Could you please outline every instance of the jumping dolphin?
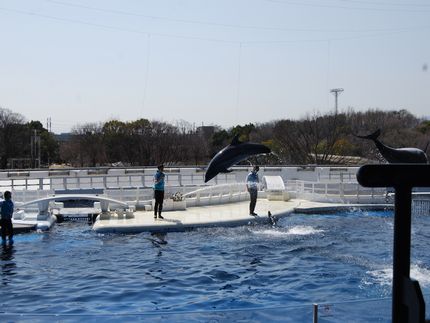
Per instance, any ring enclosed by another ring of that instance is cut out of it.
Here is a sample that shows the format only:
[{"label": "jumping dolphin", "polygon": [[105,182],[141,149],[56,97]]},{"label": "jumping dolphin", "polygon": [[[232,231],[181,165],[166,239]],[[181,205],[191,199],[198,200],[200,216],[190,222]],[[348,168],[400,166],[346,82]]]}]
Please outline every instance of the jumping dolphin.
[{"label": "jumping dolphin", "polygon": [[357,136],[357,137],[374,141],[375,144],[382,156],[390,163],[428,163],[428,159],[426,154],[424,151],[417,148],[400,148],[396,149],[385,145],[378,140],[381,132],[379,128],[373,133],[369,135],[365,136]]},{"label": "jumping dolphin", "polygon": [[271,152],[269,148],[261,144],[254,143],[248,142],[240,142],[238,138],[240,135],[236,135],[233,139],[231,143],[220,151],[213,157],[208,166],[205,175],[205,183],[212,179],[219,173],[226,173],[231,172],[228,168],[241,161],[253,155],[263,154],[267,154]]}]

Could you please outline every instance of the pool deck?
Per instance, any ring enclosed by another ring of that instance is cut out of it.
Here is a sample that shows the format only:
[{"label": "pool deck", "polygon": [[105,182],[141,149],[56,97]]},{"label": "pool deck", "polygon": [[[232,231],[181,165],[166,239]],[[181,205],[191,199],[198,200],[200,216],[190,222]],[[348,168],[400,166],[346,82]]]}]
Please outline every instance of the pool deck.
[{"label": "pool deck", "polygon": [[100,233],[123,233],[156,232],[182,231],[202,227],[227,226],[234,226],[261,223],[271,223],[273,222],[268,215],[269,211],[275,220],[292,213],[322,213],[333,212],[352,209],[385,209],[394,207],[390,204],[348,204],[311,202],[306,200],[292,199],[288,201],[270,201],[266,199],[258,199],[255,211],[258,215],[257,217],[249,215],[249,201],[240,202],[217,205],[190,207],[185,210],[171,211],[162,212],[164,219],[154,219],[153,211],[136,211],[133,218],[126,218],[123,216],[112,215],[109,219],[97,219],[93,226],[93,230]]}]

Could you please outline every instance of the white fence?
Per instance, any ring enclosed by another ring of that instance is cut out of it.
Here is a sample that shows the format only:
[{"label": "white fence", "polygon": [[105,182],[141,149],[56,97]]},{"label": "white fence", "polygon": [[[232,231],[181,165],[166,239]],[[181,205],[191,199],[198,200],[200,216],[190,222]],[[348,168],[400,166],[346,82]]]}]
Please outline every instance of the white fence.
[{"label": "white fence", "polygon": [[[127,169],[123,168],[76,169],[60,170],[41,170],[0,172],[0,192],[12,189],[15,200],[25,202],[30,200],[44,197],[63,190],[98,190],[112,198],[141,205],[152,199],[153,176],[157,168],[153,167]],[[312,166],[282,166],[260,167],[260,178],[267,176],[281,176],[291,196],[316,201],[359,203],[387,203],[386,189],[365,188],[359,185],[356,180],[356,173],[359,167],[320,167]],[[232,168],[233,172],[225,174],[219,174],[208,183],[204,183],[205,170],[200,167],[170,167],[165,168],[166,178],[166,196],[178,192],[185,194],[199,187],[206,187],[226,184],[243,183],[252,167],[236,166]]]},{"label": "white fence", "polygon": [[[55,190],[88,189],[135,188],[151,187],[156,168],[151,167],[143,168],[104,168],[53,170],[5,171],[0,172],[0,191],[9,190]],[[285,182],[289,180],[299,180],[319,182],[356,182],[356,173],[359,167],[328,167],[306,166],[265,166],[260,168],[260,177],[267,176],[281,176]],[[204,180],[205,169],[201,167],[165,167],[166,181],[167,186],[188,186],[205,185]],[[236,166],[232,168],[233,172],[225,174],[219,174],[209,182],[209,185],[243,182],[252,168],[245,166]]]},{"label": "white fence", "polygon": [[230,184],[221,184],[213,186],[200,188],[196,190],[184,194],[184,198],[186,198],[187,206],[192,206],[209,205],[230,203],[235,202],[247,200],[249,199],[249,194],[247,191],[245,183],[234,183]]},{"label": "white fence", "polygon": [[[142,170],[140,174],[132,172],[97,174],[85,171],[68,172],[63,175],[54,174],[50,176],[49,172],[21,172],[7,175],[9,177],[0,176],[0,191],[11,190],[15,191],[26,190],[34,191],[39,190],[60,190],[83,189],[102,189],[125,188],[139,188],[152,187],[155,170]],[[188,186],[205,185],[204,180],[204,172],[195,171],[191,172],[182,172],[179,170],[166,171],[166,186]],[[220,174],[210,181],[210,185],[236,182],[237,174],[227,173],[229,174]]]},{"label": "white fence", "polygon": [[413,193],[412,198],[412,211],[414,215],[430,215],[430,193]]},{"label": "white fence", "polygon": [[340,182],[336,183],[330,182],[312,182],[295,180],[297,181],[287,181],[287,191],[293,196],[297,198],[301,198],[313,201],[347,203],[389,203],[391,202],[387,194],[387,188],[366,188],[361,186],[356,182]]}]

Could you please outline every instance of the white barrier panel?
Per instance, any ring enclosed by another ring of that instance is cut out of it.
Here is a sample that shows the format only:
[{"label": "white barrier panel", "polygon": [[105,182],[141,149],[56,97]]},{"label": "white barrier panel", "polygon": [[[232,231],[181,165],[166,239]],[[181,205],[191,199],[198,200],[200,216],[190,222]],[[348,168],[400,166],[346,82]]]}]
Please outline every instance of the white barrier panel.
[{"label": "white barrier panel", "polygon": [[285,201],[289,200],[289,195],[287,191],[286,193],[284,181],[281,176],[263,176],[263,184],[265,189],[267,193],[267,199],[270,200],[280,200]]}]

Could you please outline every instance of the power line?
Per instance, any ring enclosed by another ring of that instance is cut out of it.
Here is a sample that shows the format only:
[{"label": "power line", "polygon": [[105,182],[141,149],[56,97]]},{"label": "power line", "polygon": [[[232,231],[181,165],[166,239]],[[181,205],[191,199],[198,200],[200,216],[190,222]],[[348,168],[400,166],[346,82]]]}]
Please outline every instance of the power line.
[{"label": "power line", "polygon": [[149,73],[150,62],[151,46],[151,39],[150,35],[148,35],[147,44],[147,50],[148,52],[146,58],[146,67],[144,79],[143,98],[142,106],[142,110],[146,109],[145,108],[145,104],[147,99],[147,92]]},{"label": "power line", "polygon": [[338,0],[336,1],[347,3],[355,3],[371,5],[389,6],[408,7],[426,8],[430,8],[430,4],[422,4],[406,2],[401,3],[399,2],[379,2],[375,1],[355,0]]},{"label": "power line", "polygon": [[[132,33],[149,36],[156,36],[180,39],[204,41],[233,44],[269,44],[319,42],[336,41],[349,40],[372,37],[376,37],[393,34],[408,32],[430,28],[430,26],[424,26],[413,28],[409,28],[393,30],[387,30],[376,33],[373,30],[372,34],[351,36],[315,39],[283,40],[253,40],[249,41],[241,40],[230,40],[222,39],[191,36],[176,35],[170,34],[149,32],[133,29],[131,29],[114,26],[89,22],[75,19],[65,18],[22,10],[0,7],[0,10],[11,13],[20,15],[24,15],[46,19],[66,23],[70,23],[94,27],[109,30]],[[271,0],[262,0],[265,1],[273,1]]]},{"label": "power line", "polygon": [[169,34],[148,32],[143,31],[134,29],[131,29],[114,26],[103,24],[94,23],[80,20],[67,18],[62,18],[50,15],[36,13],[22,10],[0,7],[0,10],[16,14],[36,17],[62,22],[69,23],[78,24],[110,30],[133,33],[143,35],[152,35],[168,37],[173,38],[193,40],[207,41],[225,43],[229,43],[236,44],[240,42],[234,41],[212,38],[208,38],[191,36],[185,36]]},{"label": "power line", "polygon": [[[418,9],[396,8],[387,8],[365,7],[356,7],[358,6],[353,7],[341,5],[336,5],[316,3],[311,3],[282,0],[260,0],[262,1],[285,5],[300,6],[318,8],[336,9],[364,11],[389,12],[397,12],[406,13],[404,12],[413,13],[426,13],[430,12],[430,10],[423,10],[423,8],[430,8],[427,6],[421,7],[421,9],[417,8]],[[368,2],[369,6],[374,3]]]},{"label": "power line", "polygon": [[121,10],[109,9],[85,5],[76,4],[57,0],[44,0],[47,2],[59,5],[70,7],[78,8],[100,12],[119,15],[139,17],[147,18],[149,19],[183,23],[213,26],[240,29],[248,29],[272,31],[278,31],[289,32],[293,31],[300,32],[342,32],[340,33],[349,32],[369,32],[392,31],[391,29],[365,29],[361,30],[353,29],[348,30],[342,29],[343,30],[335,29],[293,28],[266,26],[247,25],[231,24],[222,23],[206,21],[191,20],[158,16],[152,15],[148,15]]}]

